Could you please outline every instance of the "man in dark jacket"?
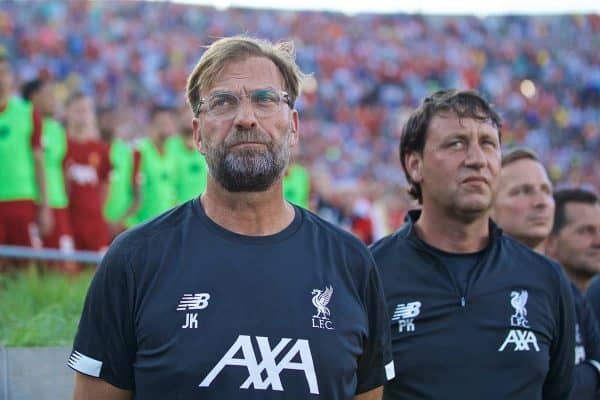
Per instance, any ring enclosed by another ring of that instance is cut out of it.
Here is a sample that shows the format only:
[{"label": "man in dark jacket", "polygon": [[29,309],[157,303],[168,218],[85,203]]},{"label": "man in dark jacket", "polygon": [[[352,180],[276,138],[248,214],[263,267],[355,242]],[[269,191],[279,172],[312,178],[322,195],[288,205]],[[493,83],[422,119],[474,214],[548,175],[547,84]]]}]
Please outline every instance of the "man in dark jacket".
[{"label": "man in dark jacket", "polygon": [[[544,167],[535,152],[526,148],[517,148],[503,155],[499,186],[494,203],[492,216],[494,220],[509,235],[541,254],[546,254],[546,240],[555,226],[557,233],[567,224],[564,217],[555,215],[564,214],[565,200],[573,190],[560,191],[553,197],[552,184]],[[572,280],[571,287],[576,309],[575,362],[575,382],[571,398],[575,400],[595,399],[600,383],[600,374],[596,367],[600,358],[600,335],[596,319],[589,303],[575,284],[578,274],[571,273],[573,261],[577,264],[577,256],[570,261],[561,255],[572,254],[565,249],[564,242],[570,243],[579,236],[570,231],[570,238],[563,237],[561,241],[553,234],[549,240],[553,258],[561,263],[567,275]],[[573,222],[569,217],[569,223]]]},{"label": "man in dark jacket", "polygon": [[489,216],[501,166],[500,133],[501,119],[489,104],[475,92],[447,90],[438,92],[428,97],[410,117],[403,129],[400,147],[400,158],[412,193],[421,205],[421,210],[410,212],[404,228],[372,245],[372,252],[380,269],[391,318],[390,322],[396,377],[386,385],[383,397],[387,399],[568,399],[573,383],[575,328],[575,314],[569,284],[558,265],[503,234]]}]

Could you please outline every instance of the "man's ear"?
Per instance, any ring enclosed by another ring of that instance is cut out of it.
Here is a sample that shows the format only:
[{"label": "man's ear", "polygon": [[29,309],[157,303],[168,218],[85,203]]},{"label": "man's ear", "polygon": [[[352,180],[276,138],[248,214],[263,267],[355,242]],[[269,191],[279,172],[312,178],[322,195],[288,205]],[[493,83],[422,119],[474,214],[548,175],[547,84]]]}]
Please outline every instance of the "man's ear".
[{"label": "man's ear", "polygon": [[289,129],[291,135],[291,139],[290,143],[292,147],[296,145],[298,143],[299,137],[299,119],[297,110],[293,109],[291,111]]},{"label": "man's ear", "polygon": [[409,175],[414,183],[419,183],[423,180],[422,173],[423,163],[422,156],[417,152],[411,152],[406,155],[404,160],[408,175]]},{"label": "man's ear", "polygon": [[198,118],[194,117],[192,120],[193,137],[194,145],[198,151],[202,154],[204,154],[202,146],[202,144],[200,122]]}]

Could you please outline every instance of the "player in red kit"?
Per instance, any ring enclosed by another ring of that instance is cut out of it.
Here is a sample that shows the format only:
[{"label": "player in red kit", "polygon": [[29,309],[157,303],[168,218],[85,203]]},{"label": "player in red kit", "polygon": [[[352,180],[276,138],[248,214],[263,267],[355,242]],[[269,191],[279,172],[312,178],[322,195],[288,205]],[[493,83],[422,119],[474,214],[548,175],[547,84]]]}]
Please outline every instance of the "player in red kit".
[{"label": "player in red kit", "polygon": [[75,242],[75,248],[79,250],[104,251],[110,243],[109,227],[103,215],[103,206],[110,170],[109,149],[108,145],[100,140],[92,98],[78,92],[68,100],[66,112],[66,127],[68,139],[68,147],[64,162],[65,177],[69,198],[69,214]]}]

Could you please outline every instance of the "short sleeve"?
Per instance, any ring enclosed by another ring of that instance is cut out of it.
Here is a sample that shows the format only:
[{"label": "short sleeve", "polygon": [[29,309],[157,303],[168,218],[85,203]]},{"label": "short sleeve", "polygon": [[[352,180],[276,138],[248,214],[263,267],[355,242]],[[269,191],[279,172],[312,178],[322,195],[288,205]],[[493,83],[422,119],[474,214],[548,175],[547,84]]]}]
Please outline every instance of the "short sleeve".
[{"label": "short sleeve", "polygon": [[114,243],[104,257],[93,279],[87,294],[72,352],[66,365],[81,373],[100,378],[117,387],[127,390],[133,390],[134,386],[133,371],[133,363],[135,359],[136,349],[133,314],[134,304],[134,277],[127,259],[127,253],[120,244]]},{"label": "short sleeve", "polygon": [[368,318],[368,336],[365,341],[363,352],[358,361],[357,386],[357,394],[362,393],[383,385],[389,380],[394,379],[394,367],[391,352],[391,333],[388,324],[387,308],[385,302],[385,298],[381,281],[374,262],[369,255],[371,267],[365,292],[364,302]]}]

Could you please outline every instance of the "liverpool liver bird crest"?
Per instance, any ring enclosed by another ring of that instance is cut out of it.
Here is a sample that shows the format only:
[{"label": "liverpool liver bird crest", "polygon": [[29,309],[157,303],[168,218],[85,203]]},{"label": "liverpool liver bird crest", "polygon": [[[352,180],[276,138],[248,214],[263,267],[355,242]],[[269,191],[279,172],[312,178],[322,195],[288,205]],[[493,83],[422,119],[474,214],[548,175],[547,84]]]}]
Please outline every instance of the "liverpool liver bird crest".
[{"label": "liverpool liver bird crest", "polygon": [[328,302],[329,303],[333,293],[333,289],[332,286],[326,287],[324,291],[317,289],[313,289],[312,294],[313,296],[312,301],[313,305],[317,308],[317,314],[312,317],[317,318],[329,319],[330,311],[327,306]]},{"label": "liverpool liver bird crest", "polygon": [[525,290],[521,290],[520,292],[516,291],[511,291],[511,306],[515,309],[515,313],[511,317],[511,325],[529,328],[527,318],[526,320],[527,312],[525,307],[528,299],[528,292]]}]

